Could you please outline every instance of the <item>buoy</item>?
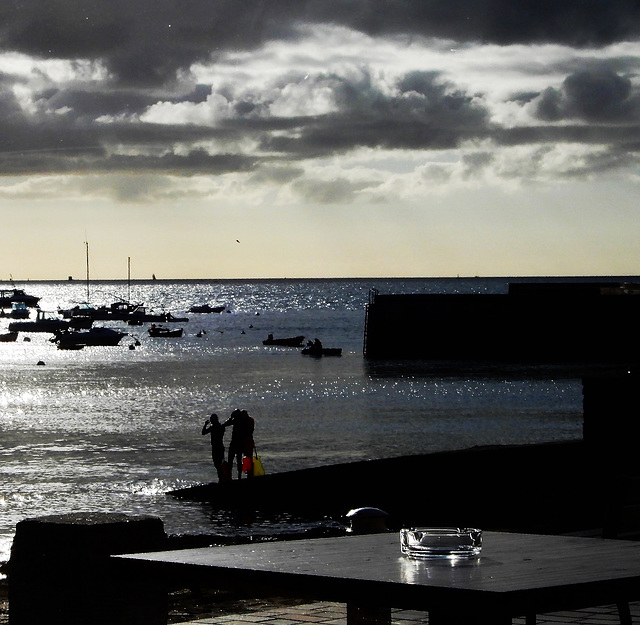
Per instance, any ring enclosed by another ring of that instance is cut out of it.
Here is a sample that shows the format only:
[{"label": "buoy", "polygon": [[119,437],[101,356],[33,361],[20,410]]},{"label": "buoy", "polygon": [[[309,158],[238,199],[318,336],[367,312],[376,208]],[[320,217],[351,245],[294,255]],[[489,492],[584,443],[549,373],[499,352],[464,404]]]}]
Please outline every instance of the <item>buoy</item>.
[{"label": "buoy", "polygon": [[385,521],[389,517],[388,513],[378,508],[370,507],[363,507],[350,510],[346,515],[351,525],[347,528],[347,532],[361,534],[388,532],[388,528]]}]

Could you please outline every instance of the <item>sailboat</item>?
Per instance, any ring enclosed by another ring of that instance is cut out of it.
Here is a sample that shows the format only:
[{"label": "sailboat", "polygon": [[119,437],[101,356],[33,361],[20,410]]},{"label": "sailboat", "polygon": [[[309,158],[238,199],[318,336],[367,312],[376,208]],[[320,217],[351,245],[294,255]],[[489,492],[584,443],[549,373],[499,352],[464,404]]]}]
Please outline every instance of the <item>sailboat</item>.
[{"label": "sailboat", "polygon": [[90,290],[89,283],[90,285],[89,264],[89,246],[88,241],[85,241],[86,257],[86,302],[81,303],[69,309],[59,309],[58,311],[60,315],[67,319],[71,318],[80,317],[92,319],[92,312],[96,309],[89,304],[90,296]]},{"label": "sailboat", "polygon": [[[91,327],[95,319],[108,319],[113,318],[109,313],[113,306],[109,307],[103,306],[96,308],[89,303],[91,293],[89,289],[90,282],[89,271],[89,242],[85,241],[87,264],[86,276],[87,294],[87,301],[67,310],[60,310],[59,313],[70,320],[71,328],[56,332],[51,341],[58,344],[59,349],[76,349],[90,345],[117,345],[127,333],[103,327]],[[79,324],[79,321],[84,321],[84,325]]]},{"label": "sailboat", "polygon": [[89,304],[90,294],[89,251],[89,244],[85,241],[86,251],[86,285],[87,303],[80,304],[68,311],[72,326],[75,319],[86,319],[89,324],[84,330],[76,330],[70,329],[56,332],[51,341],[57,344],[59,349],[78,349],[88,346],[116,346],[128,334],[111,328],[90,326],[94,320],[102,318],[102,310],[107,307],[95,308]]},{"label": "sailboat", "polygon": [[128,299],[124,300],[120,299],[108,305],[96,307],[88,303],[90,299],[89,252],[89,244],[85,241],[86,251],[86,280],[87,302],[79,304],[67,310],[59,310],[59,313],[66,318],[75,318],[79,317],[88,318],[94,321],[127,321],[135,314],[139,316],[145,312],[143,306],[139,304],[134,304],[130,302],[130,257],[129,260],[129,274]]}]

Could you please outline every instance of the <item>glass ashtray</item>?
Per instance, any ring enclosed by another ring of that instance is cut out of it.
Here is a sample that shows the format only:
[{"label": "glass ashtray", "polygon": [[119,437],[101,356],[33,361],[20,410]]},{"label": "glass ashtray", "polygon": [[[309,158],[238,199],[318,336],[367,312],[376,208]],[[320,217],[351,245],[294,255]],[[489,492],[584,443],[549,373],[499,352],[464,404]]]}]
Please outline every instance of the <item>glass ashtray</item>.
[{"label": "glass ashtray", "polygon": [[465,528],[412,528],[400,530],[400,540],[402,553],[407,556],[417,558],[447,558],[474,557],[480,554],[482,547],[482,533],[481,529]]}]

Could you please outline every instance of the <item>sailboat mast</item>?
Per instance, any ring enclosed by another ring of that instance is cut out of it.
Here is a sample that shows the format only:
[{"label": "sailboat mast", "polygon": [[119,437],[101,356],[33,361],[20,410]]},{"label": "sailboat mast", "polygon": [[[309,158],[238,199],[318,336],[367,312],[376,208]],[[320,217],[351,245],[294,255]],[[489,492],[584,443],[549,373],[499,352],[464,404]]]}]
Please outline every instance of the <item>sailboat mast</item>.
[{"label": "sailboat mast", "polygon": [[130,302],[131,300],[130,294],[131,284],[130,262],[130,257],[128,257],[128,296],[127,301]]},{"label": "sailboat mast", "polygon": [[87,304],[90,300],[89,285],[90,281],[89,268],[89,246],[88,241],[85,241],[86,251],[86,284],[87,300]]}]

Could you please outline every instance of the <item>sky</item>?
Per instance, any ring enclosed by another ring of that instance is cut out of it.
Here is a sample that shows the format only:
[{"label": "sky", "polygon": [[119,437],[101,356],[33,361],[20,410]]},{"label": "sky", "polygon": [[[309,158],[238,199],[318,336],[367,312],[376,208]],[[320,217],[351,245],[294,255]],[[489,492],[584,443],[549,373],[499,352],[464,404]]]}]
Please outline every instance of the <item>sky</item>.
[{"label": "sky", "polygon": [[155,0],[4,0],[0,8],[0,280],[85,278],[85,242],[89,242],[91,275],[97,279],[126,279],[129,257],[132,278],[229,278],[437,276],[640,275],[640,3],[627,0]]}]

